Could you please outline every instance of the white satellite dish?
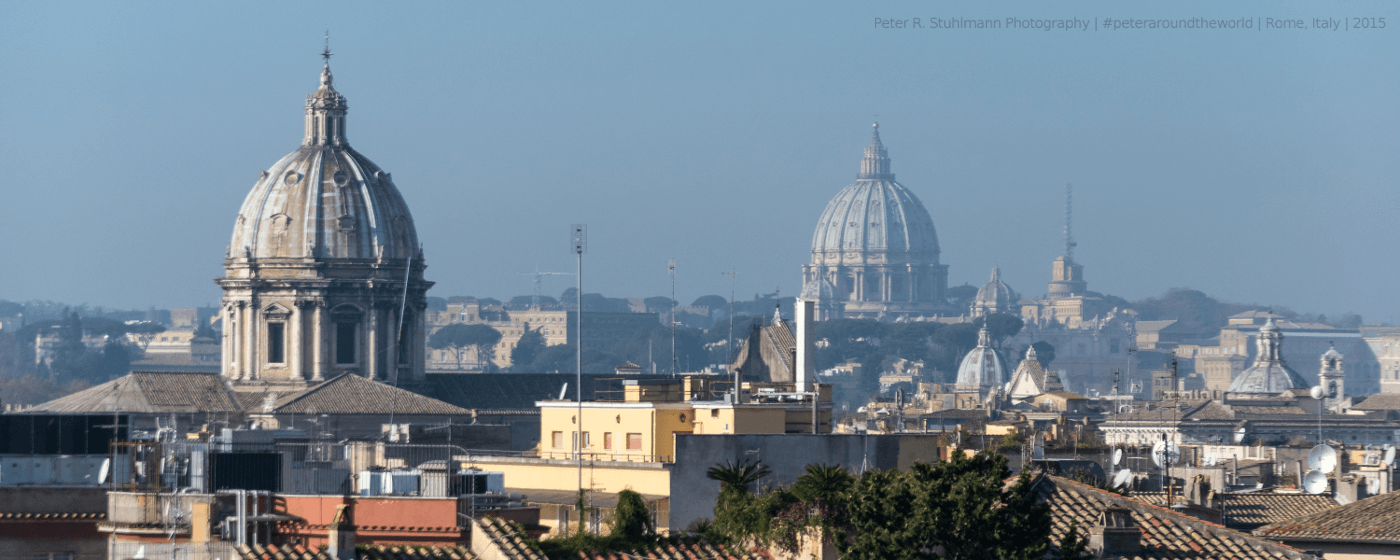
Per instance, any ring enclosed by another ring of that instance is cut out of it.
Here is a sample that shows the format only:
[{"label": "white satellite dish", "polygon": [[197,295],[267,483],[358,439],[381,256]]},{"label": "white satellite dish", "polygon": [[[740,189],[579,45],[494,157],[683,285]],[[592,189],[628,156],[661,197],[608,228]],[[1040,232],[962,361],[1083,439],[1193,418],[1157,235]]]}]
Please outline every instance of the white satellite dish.
[{"label": "white satellite dish", "polygon": [[1387,446],[1383,456],[1382,462],[1386,465],[1391,465],[1394,463],[1396,455],[1396,448],[1392,446],[1388,445]]},{"label": "white satellite dish", "polygon": [[1307,463],[1310,470],[1316,470],[1324,473],[1333,471],[1337,464],[1337,452],[1331,447],[1322,443],[1322,445],[1318,445],[1311,449],[1308,455]]},{"label": "white satellite dish", "polygon": [[1235,431],[1234,436],[1234,440],[1237,444],[1242,442],[1248,430],[1244,427],[1241,427]]},{"label": "white satellite dish", "polygon": [[1379,478],[1369,478],[1368,483],[1367,490],[1369,495],[1378,495],[1380,490],[1380,482]]},{"label": "white satellite dish", "polygon": [[1114,449],[1112,457],[1112,464],[1115,466],[1120,465],[1123,453],[1122,449]]},{"label": "white satellite dish", "polygon": [[558,400],[564,400],[567,390],[568,384],[566,381],[561,388]]},{"label": "white satellite dish", "polygon": [[1154,445],[1152,452],[1153,463],[1160,467],[1171,464],[1175,464],[1180,457],[1180,450],[1175,442],[1170,442],[1164,443],[1160,441]]},{"label": "white satellite dish", "polygon": [[1328,480],[1326,476],[1323,472],[1316,470],[1311,470],[1304,476],[1303,487],[1305,491],[1311,494],[1320,494],[1326,491],[1328,487]]},{"label": "white satellite dish", "polygon": [[105,484],[109,473],[111,460],[108,458],[103,460],[99,470],[98,481],[99,484]]},{"label": "white satellite dish", "polygon": [[1204,458],[1203,462],[1204,466],[1211,467],[1215,466],[1217,464],[1218,458],[1215,454],[1209,454]]},{"label": "white satellite dish", "polygon": [[132,558],[139,559],[145,559],[145,549],[144,545],[140,545],[136,553]]},{"label": "white satellite dish", "polygon": [[1310,393],[1311,397],[1316,400],[1322,399],[1325,395],[1325,391],[1323,387],[1319,385],[1311,388]]},{"label": "white satellite dish", "polygon": [[1129,469],[1121,469],[1115,474],[1110,487],[1117,488],[1126,486],[1132,480],[1132,471]]}]

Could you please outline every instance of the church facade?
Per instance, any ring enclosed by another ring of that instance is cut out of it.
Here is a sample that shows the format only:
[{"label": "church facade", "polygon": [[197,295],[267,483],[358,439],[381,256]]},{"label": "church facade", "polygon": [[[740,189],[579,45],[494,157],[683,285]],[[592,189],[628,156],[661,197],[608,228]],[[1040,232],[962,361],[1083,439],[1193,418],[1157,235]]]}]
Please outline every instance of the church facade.
[{"label": "church facade", "polygon": [[948,267],[940,263],[940,251],[934,224],[922,203],[910,190],[894,180],[887,151],[880,138],[877,123],[870,144],[866,147],[856,182],[842,189],[827,205],[814,232],[811,261],[804,268],[803,300],[815,302],[817,320],[844,318],[863,318],[887,320],[949,312],[945,301]]},{"label": "church facade", "polygon": [[328,62],[320,77],[320,87],[306,99],[303,144],[262,173],[238,213],[224,265],[225,275],[215,281],[223,289],[221,373],[240,388],[297,388],[347,373],[388,382],[421,380],[424,376],[426,291],[433,284],[423,279],[425,265],[411,213],[389,174],[349,146],[346,136],[346,99],[334,87]]}]

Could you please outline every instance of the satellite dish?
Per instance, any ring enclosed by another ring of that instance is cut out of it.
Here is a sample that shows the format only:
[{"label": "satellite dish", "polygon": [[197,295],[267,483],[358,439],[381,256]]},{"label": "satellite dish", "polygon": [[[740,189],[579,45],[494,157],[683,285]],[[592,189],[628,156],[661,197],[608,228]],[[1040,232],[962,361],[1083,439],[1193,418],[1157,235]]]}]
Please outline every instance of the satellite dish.
[{"label": "satellite dish", "polygon": [[1179,449],[1175,442],[1170,442],[1164,443],[1160,441],[1154,445],[1152,452],[1152,457],[1154,462],[1158,467],[1162,467],[1166,465],[1175,464],[1181,455]]},{"label": "satellite dish", "polygon": [[1217,464],[1218,457],[1214,454],[1210,454],[1205,457],[1203,462],[1205,466],[1212,467]]},{"label": "satellite dish", "polygon": [[1325,391],[1322,386],[1318,385],[1311,388],[1310,393],[1311,397],[1318,400],[1322,399],[1325,395]]},{"label": "satellite dish", "polygon": [[1333,471],[1337,464],[1337,453],[1332,447],[1322,444],[1311,449],[1308,455],[1307,463],[1310,470],[1320,471],[1324,473]]},{"label": "satellite dish", "polygon": [[1393,464],[1395,459],[1396,453],[1396,448],[1388,444],[1387,443],[1385,450],[1382,461],[1384,465],[1389,465]]},{"label": "satellite dish", "polygon": [[1379,478],[1369,478],[1368,481],[1368,487],[1367,485],[1368,494],[1372,495],[1376,495],[1380,493],[1380,482]]},{"label": "satellite dish", "polygon": [[1234,440],[1237,444],[1242,442],[1247,432],[1246,427],[1239,427],[1234,434]]},{"label": "satellite dish", "polygon": [[1316,470],[1311,470],[1304,476],[1303,485],[1304,490],[1310,494],[1316,495],[1325,492],[1328,487],[1328,480],[1326,476],[1323,472]]},{"label": "satellite dish", "polygon": [[568,384],[566,381],[561,388],[558,400],[564,400],[567,390]]},{"label": "satellite dish", "polygon": [[133,557],[135,559],[145,559],[145,549],[144,545],[140,545],[137,552]]},{"label": "satellite dish", "polygon": [[1112,464],[1115,466],[1120,465],[1123,453],[1122,449],[1114,449],[1112,457]]},{"label": "satellite dish", "polygon": [[1110,487],[1117,488],[1126,486],[1132,480],[1132,471],[1129,469],[1121,469],[1115,474]]},{"label": "satellite dish", "polygon": [[110,468],[111,459],[109,458],[103,460],[99,470],[98,481],[99,484],[104,484],[106,483]]}]

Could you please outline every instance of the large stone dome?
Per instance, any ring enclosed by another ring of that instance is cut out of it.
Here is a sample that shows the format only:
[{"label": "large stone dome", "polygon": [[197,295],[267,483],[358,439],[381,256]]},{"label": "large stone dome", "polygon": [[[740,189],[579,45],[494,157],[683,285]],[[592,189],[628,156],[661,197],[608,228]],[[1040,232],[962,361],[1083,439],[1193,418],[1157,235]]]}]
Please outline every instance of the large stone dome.
[{"label": "large stone dome", "polygon": [[844,317],[892,320],[914,316],[926,316],[949,312],[945,299],[947,267],[939,262],[940,250],[933,222],[924,206],[914,194],[896,181],[876,123],[872,140],[865,150],[857,180],[837,193],[825,207],[814,232],[811,263],[804,267],[804,294],[817,293],[820,286],[830,286],[829,294],[818,298],[817,318],[821,320]]},{"label": "large stone dome", "polygon": [[1009,379],[1007,363],[998,351],[992,346],[988,329],[985,326],[979,330],[979,345],[969,352],[961,362],[956,379],[955,390],[965,392],[988,390],[1002,387]]},{"label": "large stone dome", "polygon": [[872,251],[887,252],[893,263],[913,258],[931,259],[936,263],[940,251],[934,224],[927,211],[915,195],[897,181],[890,171],[890,159],[880,139],[876,123],[871,144],[866,148],[861,171],[856,182],[844,188],[829,202],[821,216],[814,235],[812,249],[814,253],[824,253],[839,257],[851,251]]},{"label": "large stone dome", "polygon": [[334,89],[328,66],[322,71],[320,88],[306,99],[306,134],[302,146],[263,172],[238,213],[228,254],[229,259],[327,259],[400,260],[417,256],[418,244],[414,223],[408,208],[388,173],[349,146],[345,136],[346,99]]}]

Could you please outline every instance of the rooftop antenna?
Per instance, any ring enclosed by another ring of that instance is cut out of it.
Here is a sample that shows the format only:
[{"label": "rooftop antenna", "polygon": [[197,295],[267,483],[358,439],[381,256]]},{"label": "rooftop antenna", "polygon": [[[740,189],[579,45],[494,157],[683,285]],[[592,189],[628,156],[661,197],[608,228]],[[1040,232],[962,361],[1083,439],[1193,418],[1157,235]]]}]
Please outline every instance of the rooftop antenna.
[{"label": "rooftop antenna", "polygon": [[[576,455],[580,506],[584,506],[583,465],[582,451],[584,435],[582,417],[582,304],[582,256],[586,251],[587,245],[586,224],[579,223],[570,225],[571,249],[577,256],[576,295],[576,345],[577,385],[576,389],[577,405],[577,426],[574,444]],[[579,534],[585,532],[584,507],[579,507]]]},{"label": "rooftop antenna", "polygon": [[540,272],[537,264],[535,272],[523,272],[518,274],[522,275],[533,276],[533,292],[531,309],[539,309],[539,301],[541,296],[542,282],[542,277],[552,275],[572,275],[575,273],[559,272]]},{"label": "rooftop antenna", "polygon": [[1065,193],[1065,256],[1068,261],[1073,262],[1073,250],[1078,244],[1074,242],[1072,234],[1072,184],[1067,183]]},{"label": "rooftop antenna", "polygon": [[[731,270],[720,274],[731,276],[731,297],[729,303],[729,337],[727,341],[728,361],[729,367],[733,367],[734,353],[734,299],[736,296],[736,281],[737,271]],[[733,403],[738,404],[740,400],[741,390],[741,381],[736,367],[733,377],[734,383],[733,390],[734,392]]]},{"label": "rooftop antenna", "polygon": [[678,323],[675,316],[676,301],[675,296],[675,259],[670,259],[667,264],[671,282],[671,296],[669,320],[671,324],[671,376],[675,377],[677,372],[678,358],[676,353],[675,334],[675,328]]}]

